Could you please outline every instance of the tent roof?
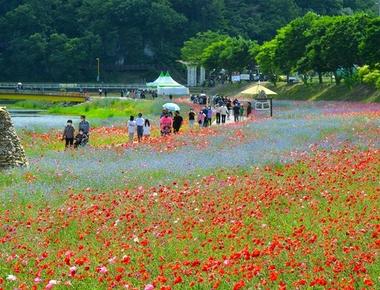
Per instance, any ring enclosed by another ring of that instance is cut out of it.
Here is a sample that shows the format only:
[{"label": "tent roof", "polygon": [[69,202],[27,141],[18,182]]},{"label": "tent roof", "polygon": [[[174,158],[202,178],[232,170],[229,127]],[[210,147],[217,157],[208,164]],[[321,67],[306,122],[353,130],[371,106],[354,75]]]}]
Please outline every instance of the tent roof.
[{"label": "tent roof", "polygon": [[162,71],[161,71],[159,76],[155,81],[148,83],[147,82],[147,86],[151,87],[155,87],[156,86],[161,82],[162,82],[163,78],[165,77],[165,73]]},{"label": "tent roof", "polygon": [[163,73],[162,71],[158,79],[155,81],[151,83],[149,83],[146,85],[153,87],[184,87],[184,86],[175,81],[170,75],[169,72]]},{"label": "tent roof", "polygon": [[242,95],[254,96],[259,95],[261,91],[264,91],[266,95],[278,95],[275,92],[261,85],[257,84],[256,84],[245,90],[239,93]]}]

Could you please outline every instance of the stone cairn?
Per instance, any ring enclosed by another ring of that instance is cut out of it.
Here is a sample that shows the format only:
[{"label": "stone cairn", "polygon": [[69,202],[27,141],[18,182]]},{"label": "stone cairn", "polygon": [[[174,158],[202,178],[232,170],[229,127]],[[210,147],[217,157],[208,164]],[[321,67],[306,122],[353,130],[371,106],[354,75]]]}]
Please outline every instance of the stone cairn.
[{"label": "stone cairn", "polygon": [[10,116],[9,112],[4,108],[0,107],[0,170],[7,169],[14,167],[23,167],[28,166],[28,162],[26,158],[24,150],[17,135]]}]

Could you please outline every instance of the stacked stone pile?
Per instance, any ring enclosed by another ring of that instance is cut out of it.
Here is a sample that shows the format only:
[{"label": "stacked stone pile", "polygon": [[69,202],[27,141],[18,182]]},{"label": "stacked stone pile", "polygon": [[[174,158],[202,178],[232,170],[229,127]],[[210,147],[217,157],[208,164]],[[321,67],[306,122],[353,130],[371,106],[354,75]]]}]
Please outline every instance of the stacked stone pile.
[{"label": "stacked stone pile", "polygon": [[14,167],[22,167],[28,165],[24,150],[17,135],[10,116],[9,112],[4,108],[0,107],[0,170],[6,169]]}]

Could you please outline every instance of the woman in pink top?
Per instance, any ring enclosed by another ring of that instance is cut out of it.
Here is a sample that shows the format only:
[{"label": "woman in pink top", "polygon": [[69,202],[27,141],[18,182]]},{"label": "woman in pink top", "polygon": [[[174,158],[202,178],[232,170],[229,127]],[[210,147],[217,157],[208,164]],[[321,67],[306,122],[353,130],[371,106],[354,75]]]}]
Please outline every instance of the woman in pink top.
[{"label": "woman in pink top", "polygon": [[202,126],[203,127],[206,115],[202,112],[204,111],[200,111],[198,115],[198,123],[201,129]]},{"label": "woman in pink top", "polygon": [[161,135],[164,136],[166,135],[170,135],[172,130],[173,120],[168,114],[165,114],[162,118],[161,116],[160,123]]}]

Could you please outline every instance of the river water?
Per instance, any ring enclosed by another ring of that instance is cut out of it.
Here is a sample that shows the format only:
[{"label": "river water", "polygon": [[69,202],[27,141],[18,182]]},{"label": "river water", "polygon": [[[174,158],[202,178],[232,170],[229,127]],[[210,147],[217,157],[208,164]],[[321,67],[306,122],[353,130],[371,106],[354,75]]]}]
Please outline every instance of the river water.
[{"label": "river water", "polygon": [[43,113],[45,112],[34,110],[9,110],[11,114],[12,120],[16,128],[21,129],[35,129],[39,128],[40,129],[63,128],[68,120],[71,119],[75,123],[79,123],[79,117],[66,116],[58,115],[47,115]]}]

